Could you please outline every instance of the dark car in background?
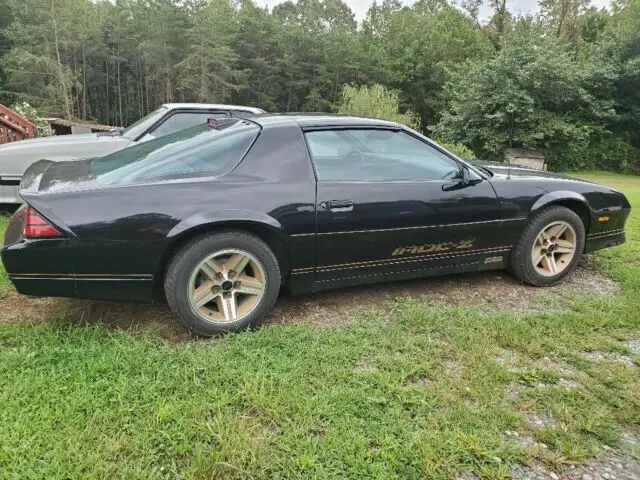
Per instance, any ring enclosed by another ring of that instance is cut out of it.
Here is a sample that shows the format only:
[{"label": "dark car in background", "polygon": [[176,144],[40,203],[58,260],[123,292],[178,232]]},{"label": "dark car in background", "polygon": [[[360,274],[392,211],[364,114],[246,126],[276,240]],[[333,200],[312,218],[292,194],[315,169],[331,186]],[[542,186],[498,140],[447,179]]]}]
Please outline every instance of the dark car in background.
[{"label": "dark car in background", "polygon": [[16,212],[6,232],[2,260],[16,289],[23,294],[142,301],[150,302],[165,296],[171,308],[192,331],[205,335],[257,325],[267,315],[283,288],[294,295],[362,284],[453,273],[505,268],[524,282],[537,286],[554,285],[574,269],[583,253],[623,243],[630,206],[624,195],[611,188],[554,174],[506,166],[476,167],[458,158],[415,131],[396,123],[356,117],[264,114],[242,119],[223,119],[154,140],[97,159],[69,162],[40,161],[29,168],[22,179],[20,194],[27,204]]}]

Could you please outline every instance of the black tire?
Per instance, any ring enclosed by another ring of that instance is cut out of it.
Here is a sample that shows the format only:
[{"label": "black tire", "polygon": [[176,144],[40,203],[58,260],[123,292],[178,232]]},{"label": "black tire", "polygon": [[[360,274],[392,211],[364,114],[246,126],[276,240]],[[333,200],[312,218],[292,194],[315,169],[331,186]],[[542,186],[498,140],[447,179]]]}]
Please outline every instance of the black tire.
[{"label": "black tire", "polygon": [[[258,237],[242,231],[224,231],[206,234],[196,238],[187,244],[173,256],[168,266],[164,281],[166,297],[171,310],[182,320],[185,326],[195,333],[202,336],[210,336],[220,333],[233,332],[255,327],[266,317],[273,307],[278,296],[281,283],[281,275],[279,265],[275,256],[268,246]],[[266,285],[264,293],[256,307],[244,317],[236,321],[227,323],[220,323],[207,319],[195,312],[189,299],[188,287],[192,273],[203,260],[214,253],[226,249],[240,249],[252,254],[262,265],[266,274]]]},{"label": "black tire", "polygon": [[[509,260],[508,270],[513,276],[526,283],[535,286],[551,286],[561,281],[572,272],[580,261],[585,246],[585,227],[580,217],[570,209],[560,206],[550,206],[540,211],[533,216],[525,228],[511,254]],[[551,276],[544,276],[537,272],[534,263],[531,252],[537,237],[544,228],[552,223],[562,221],[572,226],[575,232],[576,244],[576,250],[569,264],[558,274]]]}]

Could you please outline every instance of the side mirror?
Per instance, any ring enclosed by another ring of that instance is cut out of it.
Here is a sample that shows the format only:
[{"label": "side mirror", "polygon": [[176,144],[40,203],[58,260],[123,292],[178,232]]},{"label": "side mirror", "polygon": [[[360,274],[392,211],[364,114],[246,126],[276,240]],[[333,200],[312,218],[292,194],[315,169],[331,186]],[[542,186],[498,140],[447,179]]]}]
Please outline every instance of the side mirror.
[{"label": "side mirror", "polygon": [[469,170],[466,166],[462,165],[459,174],[448,183],[443,185],[442,188],[443,191],[451,191],[461,189],[475,183],[471,181]]},{"label": "side mirror", "polygon": [[470,178],[469,171],[467,167],[463,165],[461,168],[460,179],[462,185],[466,186],[470,184]]}]

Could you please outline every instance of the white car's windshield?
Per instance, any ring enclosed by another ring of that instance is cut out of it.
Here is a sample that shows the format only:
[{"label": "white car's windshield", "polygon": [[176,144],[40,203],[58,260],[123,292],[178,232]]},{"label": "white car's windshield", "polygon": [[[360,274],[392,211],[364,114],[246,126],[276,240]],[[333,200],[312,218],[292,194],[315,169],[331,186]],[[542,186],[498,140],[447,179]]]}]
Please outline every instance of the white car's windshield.
[{"label": "white car's windshield", "polygon": [[143,117],[128,127],[122,132],[122,136],[132,140],[134,140],[141,134],[150,126],[163,116],[168,110],[166,107],[161,107]]}]

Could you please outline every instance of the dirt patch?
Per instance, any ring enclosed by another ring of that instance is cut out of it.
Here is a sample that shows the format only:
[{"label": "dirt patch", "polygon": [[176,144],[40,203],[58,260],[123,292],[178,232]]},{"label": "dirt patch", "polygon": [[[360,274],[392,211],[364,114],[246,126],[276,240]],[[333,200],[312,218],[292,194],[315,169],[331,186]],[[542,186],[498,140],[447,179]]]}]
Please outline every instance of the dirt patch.
[{"label": "dirt patch", "polygon": [[636,355],[640,356],[640,338],[634,338],[636,339],[631,339],[626,342],[626,345],[631,352],[635,355]]},{"label": "dirt patch", "polygon": [[377,368],[374,366],[364,362],[360,362],[354,369],[354,373],[362,375],[370,375],[377,372]]},{"label": "dirt patch", "polygon": [[[359,312],[370,310],[398,297],[411,297],[428,300],[450,306],[469,306],[489,312],[502,311],[518,313],[535,313],[552,307],[555,311],[570,304],[570,298],[577,294],[608,296],[617,294],[618,286],[614,281],[596,272],[587,258],[566,281],[556,287],[538,288],[524,285],[503,271],[467,274],[376,285],[295,297],[281,296],[266,322],[272,324],[286,324],[339,325],[350,321]],[[61,319],[79,323],[102,323],[118,328],[143,331],[152,330],[171,341],[180,341],[193,338],[175,318],[166,305],[152,305],[45,298],[41,299],[24,297],[13,292],[0,301],[0,323],[36,323]]]},{"label": "dirt patch", "polygon": [[610,352],[604,353],[596,351],[592,351],[588,352],[581,352],[582,356],[590,360],[595,361],[600,361],[609,360],[619,362],[626,366],[631,368],[635,367],[633,360],[628,356],[620,354],[614,352]]},{"label": "dirt patch", "polygon": [[527,421],[533,425],[538,428],[552,428],[557,426],[557,422],[551,417],[547,415],[540,413],[534,413],[526,416]]},{"label": "dirt patch", "polygon": [[548,446],[546,444],[537,441],[530,436],[526,434],[515,431],[507,431],[503,432],[510,442],[517,444],[523,447],[530,448],[548,449]]},{"label": "dirt patch", "polygon": [[[509,471],[513,479],[546,480],[550,479],[559,480],[640,480],[640,463],[633,454],[629,454],[638,444],[638,430],[632,427],[623,433],[623,442],[627,446],[620,449],[614,449],[606,445],[602,445],[601,455],[596,458],[591,458],[579,465],[575,464],[562,465],[555,469],[535,461],[528,465],[521,465],[513,464],[509,466]],[[516,432],[504,432],[508,441],[526,448],[537,447],[547,448],[547,446],[536,441],[524,434]]]},{"label": "dirt patch", "polygon": [[17,323],[34,324],[65,316],[74,300],[69,299],[51,298],[46,297],[40,298],[33,298],[20,295],[15,292],[15,290],[11,290],[6,297],[0,300],[0,324],[5,323]]},{"label": "dirt patch", "polygon": [[568,465],[559,469],[555,470],[538,463],[534,463],[528,466],[514,465],[509,465],[509,471],[513,479],[546,480],[552,479],[557,480],[638,480],[640,477],[640,463],[633,459],[619,455],[611,451],[599,458],[588,460],[584,465]]},{"label": "dirt patch", "polygon": [[516,372],[518,363],[518,355],[516,351],[509,349],[500,349],[496,355],[496,362],[510,372]]}]

